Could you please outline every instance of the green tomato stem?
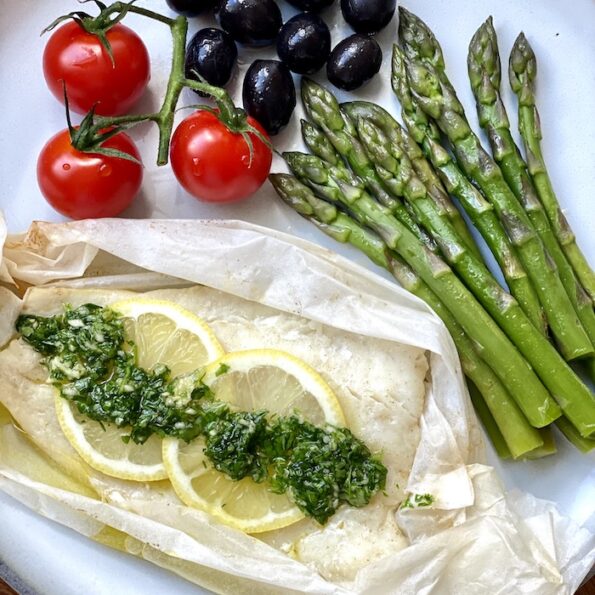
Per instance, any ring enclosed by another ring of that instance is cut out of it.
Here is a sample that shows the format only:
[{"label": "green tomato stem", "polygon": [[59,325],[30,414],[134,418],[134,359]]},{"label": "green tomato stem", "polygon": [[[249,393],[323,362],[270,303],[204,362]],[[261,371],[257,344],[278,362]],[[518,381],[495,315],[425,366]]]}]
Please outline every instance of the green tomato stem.
[{"label": "green tomato stem", "polygon": [[[117,2],[107,7],[96,19],[104,25],[112,14],[120,15],[130,12],[164,23],[170,28],[173,43],[171,69],[165,94],[160,110],[154,113],[108,117],[97,117],[90,128],[88,138],[97,140],[102,131],[111,127],[129,127],[145,121],[152,121],[157,124],[159,131],[157,165],[163,165],[168,162],[169,148],[174,122],[175,113],[181,92],[186,87],[205,93],[215,101],[220,112],[218,117],[232,132],[245,133],[250,132],[259,133],[246,122],[246,115],[244,111],[236,107],[228,93],[223,89],[206,83],[187,79],[185,75],[185,54],[188,25],[187,17],[182,16],[172,19],[147,9],[130,4]],[[94,147],[82,147],[81,150],[91,149]]]},{"label": "green tomato stem", "polygon": [[[128,4],[128,12],[132,12],[152,19],[163,23],[171,27],[173,27],[175,20],[148,9],[137,6],[132,4]],[[122,9],[122,2],[117,2],[108,8],[109,13],[118,11]]]},{"label": "green tomato stem", "polygon": [[175,109],[185,82],[184,70],[185,50],[188,25],[186,17],[180,16],[170,26],[173,40],[172,63],[171,71],[163,103],[156,121],[159,128],[159,142],[157,164],[162,165],[168,163],[169,145],[174,122]]}]

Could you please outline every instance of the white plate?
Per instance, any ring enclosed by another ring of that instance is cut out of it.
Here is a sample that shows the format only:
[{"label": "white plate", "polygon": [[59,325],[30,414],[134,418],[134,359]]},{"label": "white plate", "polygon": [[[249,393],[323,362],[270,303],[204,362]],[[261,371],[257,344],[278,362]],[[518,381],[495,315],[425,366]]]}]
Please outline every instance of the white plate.
[{"label": "white plate", "polygon": [[[595,235],[593,199],[595,128],[593,101],[595,90],[593,29],[595,4],[592,0],[575,0],[571,3],[547,0],[411,0],[405,5],[429,23],[442,43],[450,75],[473,123],[478,124],[466,72],[466,50],[473,32],[489,14],[493,14],[504,61],[518,32],[523,28],[538,55],[538,100],[545,135],[544,148],[553,181],[583,250],[595,265]],[[12,232],[25,230],[33,219],[56,221],[64,220],[49,207],[39,193],[35,179],[36,157],[47,138],[65,126],[63,108],[48,92],[41,72],[41,57],[46,38],[38,33],[58,15],[79,8],[73,0],[0,2],[0,87],[3,91],[2,126],[0,133],[0,206]],[[82,593],[196,593],[196,589],[178,578],[147,563],[109,550],[33,514],[7,497],[0,494],[0,557],[40,593],[65,595]],[[268,184],[250,200],[236,205],[215,206],[197,202],[178,187],[168,166],[158,169],[153,165],[156,157],[156,133],[150,125],[143,125],[133,132],[147,168],[143,192],[125,214],[129,217],[178,218],[238,218],[295,234],[327,246],[382,274],[357,251],[333,242],[280,202]],[[541,461],[522,463],[499,463],[490,448],[490,459],[499,469],[505,483],[558,503],[562,511],[595,531],[595,453],[585,457],[559,439],[559,455]],[[125,22],[140,31],[151,53],[153,70],[150,90],[138,110],[156,110],[169,73],[170,34],[164,26],[132,15]],[[399,107],[389,90],[389,49],[396,36],[396,20],[377,37],[385,51],[382,71],[370,84],[352,96],[378,101],[397,114]],[[298,121],[302,111],[298,108],[289,127],[274,140],[278,149],[301,148]],[[347,30],[336,7],[325,13],[335,44]],[[240,50],[242,73],[256,56],[274,56],[272,50]],[[505,81],[504,93],[512,123],[516,124],[516,103]],[[149,0],[144,5],[166,12],[165,1]],[[241,72],[231,85],[237,99],[241,97]],[[213,21],[194,19],[190,25],[190,33]],[[296,11],[281,1],[285,19]],[[196,102],[191,92],[183,93],[185,104]],[[277,157],[273,169],[280,172],[283,163]]]}]

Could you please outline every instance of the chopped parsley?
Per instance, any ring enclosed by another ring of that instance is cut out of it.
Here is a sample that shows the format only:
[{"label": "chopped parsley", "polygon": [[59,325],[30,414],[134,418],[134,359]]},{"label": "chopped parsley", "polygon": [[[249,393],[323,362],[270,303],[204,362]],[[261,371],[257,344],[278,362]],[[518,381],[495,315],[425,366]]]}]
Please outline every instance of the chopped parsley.
[{"label": "chopped parsley", "polygon": [[[272,416],[265,411],[235,411],[228,404],[218,400],[204,381],[201,369],[173,379],[167,366],[159,364],[147,371],[137,366],[135,345],[126,339],[122,317],[108,308],[87,304],[75,309],[66,305],[62,314],[50,317],[23,315],[17,320],[17,329],[27,343],[44,356],[43,362],[49,372],[50,380],[64,398],[72,402],[81,414],[100,423],[130,428],[130,434],[123,438],[142,444],[152,435],[176,437],[188,442],[200,436],[204,439],[206,455],[215,468],[235,481],[248,477],[258,483],[266,482],[273,493],[286,493],[305,514],[324,524],[343,503],[362,508],[372,496],[385,488],[387,469],[349,429],[314,425],[295,414],[286,417]],[[215,375],[227,374],[230,367],[222,363]],[[428,506],[431,500],[427,504],[415,501],[416,506]]]},{"label": "chopped parsley", "polygon": [[269,435],[265,448],[269,461],[273,464],[270,480],[271,491],[278,493],[288,492],[295,503],[310,516],[324,524],[342,502],[355,507],[361,507],[367,504],[373,494],[385,488],[387,470],[381,462],[373,457],[366,445],[355,437],[349,429],[330,426],[318,427],[295,416],[281,417],[270,426]]},{"label": "chopped parsley", "polygon": [[167,366],[158,364],[151,370],[145,370],[137,366],[134,345],[126,342],[122,320],[112,309],[86,304],[75,309],[66,306],[63,314],[47,318],[38,316],[24,315],[17,320],[17,328],[25,341],[44,356],[44,364],[48,368],[50,380],[59,389],[61,396],[74,403],[81,414],[101,423],[112,423],[119,427],[131,427],[129,438],[142,445],[152,434],[172,436],[189,441],[201,434],[199,401],[206,396],[211,396],[209,388],[201,382],[201,371],[173,379]]},{"label": "chopped parsley", "polygon": [[422,494],[409,494],[405,501],[402,503],[400,508],[403,509],[425,507],[431,506],[434,501],[434,495],[427,493]]}]

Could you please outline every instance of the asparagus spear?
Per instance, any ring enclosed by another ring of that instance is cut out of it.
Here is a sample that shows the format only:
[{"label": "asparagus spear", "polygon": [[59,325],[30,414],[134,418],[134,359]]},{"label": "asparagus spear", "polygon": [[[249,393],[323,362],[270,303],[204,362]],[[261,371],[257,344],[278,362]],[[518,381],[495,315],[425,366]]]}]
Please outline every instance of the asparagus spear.
[{"label": "asparagus spear", "polygon": [[288,205],[305,218],[313,223],[331,237],[342,243],[350,243],[360,250],[377,265],[390,271],[390,266],[386,246],[379,236],[362,226],[334,205],[317,197],[310,188],[290,174],[270,174],[269,179],[280,198]]},{"label": "asparagus spear", "polygon": [[[441,216],[449,220],[463,242],[469,250],[481,259],[482,255],[466,223],[446,191],[442,182],[436,172],[423,153],[415,139],[411,136],[395,121],[399,140],[414,166],[417,175],[424,184],[437,207],[442,211]],[[330,92],[326,91],[326,96],[330,96]],[[345,120],[350,121],[349,114]]]},{"label": "asparagus spear", "polygon": [[499,458],[504,459],[510,459],[512,455],[504,438],[501,432],[484,400],[482,395],[477,387],[467,378],[467,383],[469,394],[475,410]]},{"label": "asparagus spear", "polygon": [[[454,152],[460,166],[467,176],[475,182],[494,206],[532,281],[544,308],[549,325],[567,360],[593,355],[593,347],[575,312],[571,302],[541,241],[525,212],[506,182],[499,167],[483,148],[478,138],[471,129],[462,106],[446,77],[443,60],[435,58],[442,55],[438,44],[423,22],[406,11],[401,11],[400,34],[407,54],[419,56],[419,60],[408,60],[406,66],[408,79],[412,93],[424,111],[436,121],[439,127],[452,143]],[[440,70],[435,70],[430,61],[421,61],[433,45],[435,50],[431,58]]]},{"label": "asparagus spear", "polygon": [[555,263],[561,280],[579,318],[592,344],[595,344],[595,314],[593,310],[593,303],[580,284],[555,235],[520,152],[511,135],[509,120],[500,94],[501,70],[497,38],[491,16],[481,25],[470,42],[468,58],[468,68],[471,85],[476,101],[480,124],[487,133],[495,161],[499,164],[505,179],[525,209],[530,220],[540,237],[545,247]]},{"label": "asparagus spear", "polygon": [[380,129],[367,119],[359,118],[358,126],[359,137],[380,177],[389,186],[399,190],[412,205],[421,223],[431,232],[445,259],[514,343],[519,320],[524,314],[515,300],[501,288],[485,265],[477,259],[465,248],[451,224],[438,216],[424,186],[414,173],[412,165],[398,144],[390,142]]},{"label": "asparagus spear", "polygon": [[[362,178],[370,191],[381,203],[390,208],[412,231],[417,232],[409,224],[407,219],[403,219],[400,212],[392,207],[390,200],[399,199],[399,195],[386,188],[376,174],[358,140],[354,124],[341,111],[335,96],[328,90],[309,79],[302,78],[302,98],[306,113],[324,133],[339,153],[343,156],[354,172]],[[407,135],[406,143],[413,162],[419,172],[443,218],[448,219],[454,226],[465,244],[478,258],[483,258],[464,220],[444,189],[439,179],[414,140]],[[430,241],[425,240],[429,247],[434,247]]]},{"label": "asparagus spear", "polygon": [[[522,408],[533,426],[542,427],[559,416],[559,409],[527,363],[501,330],[446,264],[430,252],[386,208],[376,202],[365,190],[358,178],[346,169],[329,165],[317,157],[296,153],[284,153],[285,159],[296,176],[308,185],[320,196],[335,203],[343,204],[361,224],[369,226],[377,232],[391,249],[396,251],[437,294],[484,353],[489,353],[489,360],[494,363],[493,368],[519,405],[523,403]],[[530,351],[537,346],[531,344],[533,326],[529,323],[525,339]],[[587,422],[582,431],[591,431],[591,422]],[[570,397],[569,403],[576,400],[568,392],[565,397]],[[580,404],[582,424],[584,404]],[[552,359],[545,352],[545,357],[551,365]],[[595,406],[592,430],[595,429]],[[509,304],[502,304],[505,309]]]},{"label": "asparagus spear", "polygon": [[325,135],[335,149],[363,181],[368,189],[379,202],[391,210],[395,215],[410,231],[423,240],[432,251],[436,251],[435,244],[418,224],[412,215],[403,205],[398,196],[393,195],[386,190],[378,177],[357,137],[354,125],[341,112],[335,96],[329,91],[308,78],[303,76],[301,90],[302,100],[307,115]]},{"label": "asparagus spear", "polygon": [[270,179],[279,196],[300,214],[311,221],[336,240],[350,243],[360,249],[375,263],[391,272],[403,287],[426,302],[444,322],[451,335],[459,353],[464,374],[478,387],[488,408],[487,414],[499,430],[494,439],[504,440],[504,446],[516,459],[544,445],[540,432],[531,426],[491,368],[481,359],[469,337],[437,296],[414,272],[405,262],[396,255],[389,252],[387,246],[378,235],[365,228],[327,202],[316,197],[310,189],[292,176],[281,174],[272,174]]},{"label": "asparagus spear", "polygon": [[[512,455],[507,443],[489,409],[484,400],[482,395],[475,385],[468,378],[467,383],[471,400],[474,406],[475,410],[499,457],[503,459],[510,459]],[[518,457],[513,457],[517,459],[533,460],[553,455],[557,452],[555,440],[550,426],[538,430],[542,444]],[[579,435],[571,424],[569,424],[578,437]],[[581,439],[587,442],[589,442],[585,439]]]},{"label": "asparagus spear", "polygon": [[551,426],[550,426],[539,429],[539,431],[544,444],[532,451],[527,453],[523,456],[524,459],[533,460],[556,454],[557,450],[555,439]]},{"label": "asparagus spear", "polygon": [[[322,131],[319,127],[312,124],[304,119],[300,119],[302,137],[307,147],[318,146],[318,156],[328,163],[337,166],[343,163],[342,158],[329,139]],[[300,183],[296,180],[299,185]]]},{"label": "asparagus spear", "polygon": [[[331,143],[330,139],[323,133],[321,129],[302,119],[302,135],[306,145],[310,151],[328,163],[337,166],[344,166],[340,156]],[[386,190],[394,197],[407,198],[401,181],[388,178],[377,166],[368,150],[361,144],[370,160],[370,165],[378,179]],[[468,252],[467,246],[463,244],[463,240],[458,235],[441,204],[429,199],[428,195],[427,207],[438,220],[454,233],[458,245],[462,245],[462,250]],[[409,206],[415,218],[422,225],[422,229],[429,231],[434,244],[442,248],[443,252],[451,249],[449,245],[445,245],[440,236],[433,233],[414,202],[408,199],[405,204]],[[356,130],[354,139],[359,145],[361,137]],[[474,255],[474,261],[479,260]],[[486,267],[486,273],[490,274]],[[480,261],[482,266],[484,261]]]},{"label": "asparagus spear", "polygon": [[558,428],[568,440],[572,444],[583,453],[589,452],[595,448],[595,438],[585,438],[579,433],[569,420],[564,417],[560,417],[555,423]]},{"label": "asparagus spear", "polygon": [[[393,48],[392,71],[392,87],[401,104],[403,120],[411,133],[440,175],[448,191],[459,199],[461,204],[483,237],[499,265],[510,290],[535,325],[546,336],[547,326],[543,310],[536,293],[520,261],[516,250],[512,245],[492,206],[462,172],[449,153],[441,144],[440,132],[435,124],[425,113],[411,95],[407,81],[404,58],[401,50],[396,44]],[[381,125],[382,116],[376,119],[377,125]]]},{"label": "asparagus spear", "polygon": [[[375,132],[376,139],[361,139],[370,154],[370,158],[373,160],[372,153],[389,152],[398,148],[402,141],[399,132],[399,125],[393,117],[380,107],[368,102],[359,101],[357,102],[343,104],[342,108],[356,121],[369,122],[370,130]],[[509,253],[510,258],[503,261],[503,268],[510,288],[519,291],[524,299],[525,312],[530,318],[532,323],[545,335],[543,321],[540,315],[541,309],[539,302],[523,270],[514,253]],[[484,212],[481,206],[478,210],[495,217],[490,205],[480,195],[478,199],[488,206]],[[505,239],[502,245],[504,249],[513,249]],[[505,238],[504,230],[500,227],[502,234]],[[377,141],[384,146],[376,146]],[[519,285],[517,281],[526,281]],[[495,219],[497,226],[500,222]],[[501,249],[500,254],[505,253]],[[486,274],[491,274],[486,270]],[[526,288],[526,292],[521,291]],[[438,238],[435,238],[439,244]]]},{"label": "asparagus spear", "polygon": [[518,98],[519,129],[524,142],[530,174],[533,178],[538,194],[560,244],[580,281],[594,303],[595,301],[595,274],[577,244],[575,236],[561,209],[549,177],[541,148],[542,131],[536,105],[534,83],[537,71],[536,56],[522,32],[513,45],[509,62],[509,78],[511,86]]},{"label": "asparagus spear", "polygon": [[[395,250],[438,295],[468,333],[480,347],[495,371],[518,403],[523,402],[523,410],[533,426],[542,427],[546,418],[557,418],[559,412],[533,373],[529,373],[531,366],[561,405],[566,415],[586,438],[595,432],[595,398],[551,344],[542,336],[522,313],[517,319],[517,327],[508,329],[515,334],[515,342],[527,361],[522,358],[501,330],[444,262],[424,249],[423,245],[385,208],[377,203],[366,191],[359,179],[345,168],[331,166],[315,156],[298,153],[287,153],[283,155],[295,174],[311,187],[317,193],[328,200],[344,204],[362,224],[372,227],[383,239],[391,249]],[[537,412],[528,403],[536,404],[541,402],[541,409]],[[501,308],[506,309],[509,304],[505,303]]]}]

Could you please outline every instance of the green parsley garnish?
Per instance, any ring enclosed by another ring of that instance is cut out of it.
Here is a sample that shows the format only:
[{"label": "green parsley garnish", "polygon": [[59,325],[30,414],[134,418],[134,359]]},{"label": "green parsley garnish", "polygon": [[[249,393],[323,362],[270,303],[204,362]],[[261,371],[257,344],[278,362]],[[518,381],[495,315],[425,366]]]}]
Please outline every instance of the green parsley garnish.
[{"label": "green parsley garnish", "polygon": [[430,506],[434,501],[434,495],[427,493],[422,494],[409,494],[405,501],[401,505],[401,509],[413,508],[426,507]]}]

